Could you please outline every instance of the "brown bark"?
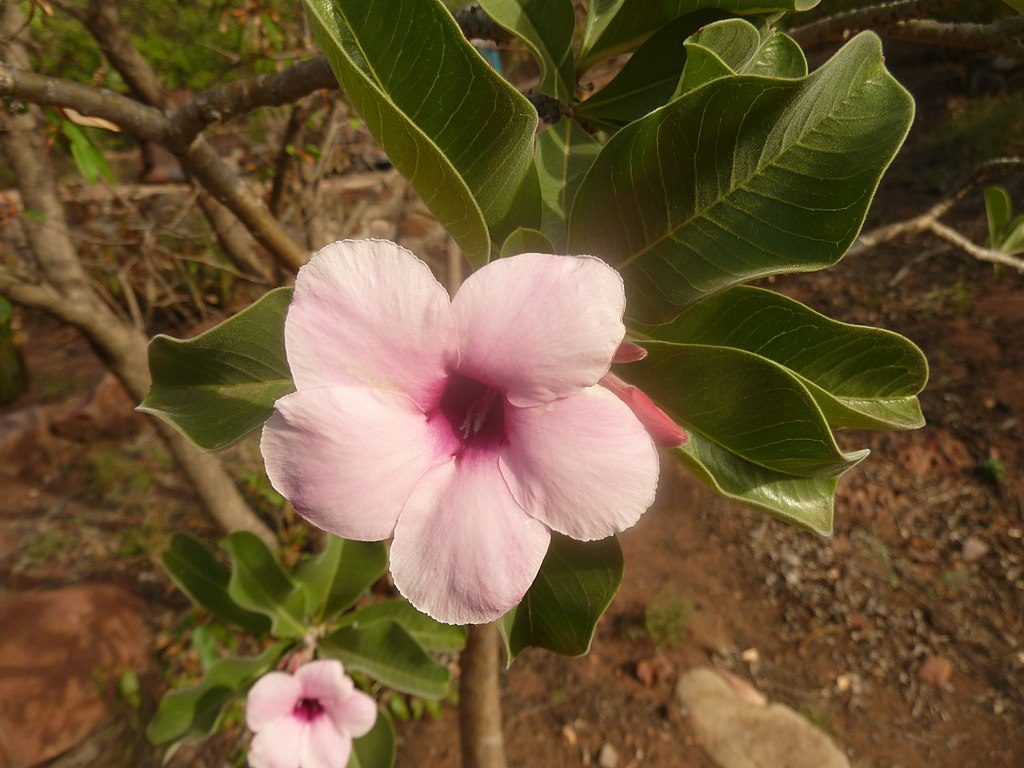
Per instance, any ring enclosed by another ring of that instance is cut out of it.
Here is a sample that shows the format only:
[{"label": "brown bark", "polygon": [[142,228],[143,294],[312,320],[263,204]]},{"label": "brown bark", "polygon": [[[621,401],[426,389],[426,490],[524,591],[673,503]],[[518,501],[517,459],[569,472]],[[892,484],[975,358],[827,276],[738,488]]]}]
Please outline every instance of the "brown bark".
[{"label": "brown bark", "polygon": [[1024,16],[1011,17],[990,23],[956,22],[937,21],[928,16],[956,5],[956,0],[895,0],[839,13],[789,30],[789,34],[803,47],[811,47],[828,43],[844,42],[857,32],[870,28],[885,38],[917,43],[964,49],[985,51],[1013,58],[1024,59]]},{"label": "brown bark", "polygon": [[507,768],[505,752],[500,699],[499,658],[499,636],[497,623],[469,626],[466,645],[460,656],[460,686],[459,719],[463,768]]},{"label": "brown bark", "polygon": [[[134,44],[122,21],[116,0],[91,0],[82,20],[97,42],[107,59],[122,77],[138,100],[150,106],[170,112],[174,105],[164,84]],[[201,187],[197,201],[229,260],[243,272],[265,282],[270,282],[271,274],[267,264],[255,252],[251,238],[230,212]],[[196,141],[206,142],[201,136]]]},{"label": "brown bark", "polygon": [[[42,282],[31,284],[5,268],[0,268],[0,289],[16,301],[43,310],[80,329],[135,400],[143,399],[150,387],[145,335],[120,319],[96,293],[67,233],[67,225],[34,107],[17,116],[0,110],[0,149],[14,171],[25,208],[40,215],[21,219]],[[196,487],[211,516],[227,531],[250,530],[272,545],[277,542],[271,530],[250,510],[217,456],[204,454],[161,423],[158,427],[177,460]],[[2,29],[7,32],[23,28],[21,12],[15,0],[4,0]],[[25,49],[15,40],[8,40],[5,57],[10,64],[25,65]]]}]

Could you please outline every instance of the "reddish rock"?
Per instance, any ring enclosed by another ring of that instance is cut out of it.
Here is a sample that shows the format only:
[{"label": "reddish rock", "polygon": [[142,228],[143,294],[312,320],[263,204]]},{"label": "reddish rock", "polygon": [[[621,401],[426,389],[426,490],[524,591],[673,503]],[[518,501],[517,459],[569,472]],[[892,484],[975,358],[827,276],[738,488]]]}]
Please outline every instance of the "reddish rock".
[{"label": "reddish rock", "polygon": [[50,431],[61,437],[86,443],[99,437],[120,437],[129,435],[138,417],[133,400],[118,380],[111,374],[106,374],[84,401],[53,417]]},{"label": "reddish rock", "polygon": [[951,677],[953,669],[952,662],[948,659],[944,657],[936,655],[928,655],[925,659],[920,668],[918,674],[920,680],[925,683],[937,687],[945,686],[949,681]]},{"label": "reddish rock", "polygon": [[56,757],[85,738],[107,719],[117,681],[124,670],[145,668],[149,652],[149,635],[143,620],[143,604],[136,595],[120,587],[94,584],[77,586],[13,597],[0,603],[0,768],[29,768]]}]

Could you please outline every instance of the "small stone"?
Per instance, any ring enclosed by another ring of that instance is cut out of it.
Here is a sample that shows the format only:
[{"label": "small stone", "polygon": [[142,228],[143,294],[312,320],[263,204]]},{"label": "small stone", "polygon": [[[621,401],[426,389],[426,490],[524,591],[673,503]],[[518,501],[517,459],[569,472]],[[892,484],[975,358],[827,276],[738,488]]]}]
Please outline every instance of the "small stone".
[{"label": "small stone", "polygon": [[849,674],[841,674],[836,679],[836,690],[840,693],[844,693],[848,691],[852,688],[853,680],[852,676]]},{"label": "small stone", "polygon": [[741,653],[741,659],[749,664],[757,664],[760,658],[758,650],[755,648],[748,648]]},{"label": "small stone", "polygon": [[768,702],[765,696],[747,681],[723,669],[714,670],[724,679],[736,695],[742,700],[756,706],[766,706]]},{"label": "small stone", "polygon": [[648,687],[654,687],[662,680],[670,676],[674,670],[672,664],[666,659],[659,654],[648,659],[644,659],[637,663],[635,674],[639,681]]},{"label": "small stone", "polygon": [[964,541],[962,549],[962,558],[964,562],[969,564],[976,562],[985,556],[989,551],[989,545],[977,537],[971,536]]},{"label": "small stone", "polygon": [[617,768],[620,759],[618,751],[609,743],[604,743],[599,751],[598,764],[601,768]]},{"label": "small stone", "polygon": [[575,729],[570,725],[565,725],[562,729],[562,736],[568,744],[575,747],[578,743],[578,735]]},{"label": "small stone", "polygon": [[829,737],[792,709],[778,703],[761,706],[750,703],[735,693],[719,672],[704,667],[684,673],[677,686],[678,701],[689,713],[688,723],[695,733],[698,742],[710,756],[716,765],[722,768],[758,768],[765,766],[792,768],[851,768],[848,759]]},{"label": "small stone", "polygon": [[919,679],[925,683],[937,687],[941,687],[947,684],[951,677],[953,669],[952,663],[948,658],[932,654],[926,657],[918,672]]}]

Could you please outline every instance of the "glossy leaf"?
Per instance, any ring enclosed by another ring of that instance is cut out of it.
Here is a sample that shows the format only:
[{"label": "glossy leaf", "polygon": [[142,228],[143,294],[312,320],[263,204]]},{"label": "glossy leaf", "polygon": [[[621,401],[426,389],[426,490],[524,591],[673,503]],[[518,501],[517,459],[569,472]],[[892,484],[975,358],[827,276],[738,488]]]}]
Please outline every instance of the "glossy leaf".
[{"label": "glossy leaf", "polygon": [[541,68],[540,90],[566,103],[572,99],[575,86],[575,75],[572,46],[575,23],[575,12],[571,0],[479,0],[479,5],[498,24],[524,41],[537,59]]},{"label": "glossy leaf", "polygon": [[396,752],[394,726],[388,714],[381,710],[373,727],[368,733],[361,737],[353,740],[353,747],[347,768],[392,768],[395,762]]},{"label": "glossy leaf", "polygon": [[344,540],[338,569],[323,611],[323,616],[331,617],[349,608],[380,579],[387,569],[387,552],[383,542],[364,542]]},{"label": "glossy leaf", "polygon": [[382,621],[392,621],[399,624],[425,651],[448,652],[460,650],[465,643],[466,635],[465,627],[443,624],[418,611],[404,599],[392,599],[362,608],[345,615],[342,620],[342,626],[364,627]]},{"label": "glossy leaf", "polygon": [[341,661],[348,670],[364,673],[393,689],[425,698],[440,698],[445,694],[450,676],[447,668],[431,659],[407,631],[394,621],[379,621],[363,626],[344,626],[322,639],[318,649],[321,655]]},{"label": "glossy leaf", "polygon": [[686,41],[686,64],[675,95],[680,95],[718,78],[736,74],[755,74],[774,77],[801,78],[807,75],[807,62],[802,50],[794,40],[778,30],[762,33],[753,25],[743,19],[726,19],[706,26]]},{"label": "glossy leaf", "polygon": [[1024,252],[1024,214],[1013,217],[1012,204],[1008,190],[1000,186],[994,186],[985,188],[984,193],[989,229],[989,247],[1009,255],[1016,255]]},{"label": "glossy leaf", "polygon": [[162,557],[164,568],[175,583],[194,603],[206,609],[217,618],[255,634],[261,634],[269,630],[270,622],[265,615],[244,609],[235,602],[228,593],[230,570],[216,558],[213,552],[200,540],[190,535],[178,533],[174,535],[168,548]]},{"label": "glossy leaf", "polygon": [[673,96],[682,75],[686,58],[685,40],[702,26],[722,17],[720,12],[710,9],[685,16],[668,23],[643,43],[627,61],[614,79],[598,92],[574,107],[574,114],[602,125],[619,126],[640,118],[667,103]]},{"label": "glossy leaf", "polygon": [[[772,361],[800,379],[816,402],[831,428],[850,427],[873,429],[911,429],[923,426],[924,420],[916,395],[924,388],[928,372],[927,361],[919,349],[903,337],[889,331],[838,322],[784,296],[759,288],[738,286],[703,299],[669,324],[643,329],[659,341],[678,342],[742,350]],[[680,370],[679,386],[690,386],[691,372]]]},{"label": "glossy leaf", "polygon": [[61,120],[60,125],[61,131],[68,140],[72,157],[80,173],[91,185],[96,183],[102,178],[109,183],[116,183],[116,178],[106,161],[100,148],[94,144],[82,128],[67,120]]},{"label": "glossy leaf", "polygon": [[546,253],[553,254],[557,251],[549,238],[542,232],[538,230],[525,228],[518,228],[507,237],[501,249],[501,256],[505,257],[525,253]]},{"label": "glossy leaf", "polygon": [[806,477],[838,474],[866,457],[866,451],[845,453],[839,449],[823,414],[805,384],[782,366],[751,352],[735,348],[645,340],[643,344],[648,353],[645,359],[629,366],[628,377],[681,425],[701,434],[748,461],[778,472]]},{"label": "glossy leaf", "polygon": [[258,656],[249,658],[225,658],[214,662],[199,683],[173,691],[164,696],[155,715],[145,731],[151,743],[165,747],[184,741],[195,741],[205,738],[217,728],[226,706],[232,699],[245,693],[258,677],[272,669],[287,647],[287,643],[275,643]]},{"label": "glossy leaf", "polygon": [[838,262],[858,233],[880,177],[905,137],[913,115],[913,100],[885,69],[878,37],[862,32],[812,75],[797,80],[735,75],[710,82],[620,130],[604,148],[579,187],[570,215],[569,252],[597,254],[620,269],[627,284],[629,310],[635,319],[650,323],[667,321],[704,296],[737,283],[773,273],[819,269]]},{"label": "glossy leaf", "polygon": [[747,461],[725,449],[696,432],[691,432],[685,444],[671,451],[675,459],[722,495],[761,510],[787,523],[825,535],[830,535],[833,527],[834,496],[838,476],[824,476],[804,478],[773,471]]},{"label": "glossy leaf", "polygon": [[348,540],[325,533],[327,539],[323,550],[300,564],[294,571],[294,577],[306,594],[306,610],[310,617],[319,619],[333,616],[349,607],[379,579],[386,569],[387,557],[383,542],[364,542]]},{"label": "glossy leaf", "polygon": [[257,536],[248,532],[236,532],[224,538],[220,544],[231,558],[231,573],[227,592],[234,601],[244,608],[264,615],[271,620],[271,633],[277,637],[288,638],[302,638],[307,629],[305,620],[305,591],[289,578],[272,552]]},{"label": "glossy leaf", "polygon": [[294,390],[284,346],[284,320],[291,297],[290,288],[279,288],[268,293],[251,306],[213,328],[191,339],[181,340],[158,334],[149,344],[149,363],[153,384],[139,410],[155,415],[173,426],[204,450],[220,450],[233,444],[264,423],[272,414],[274,402]]},{"label": "glossy leaf", "polygon": [[564,119],[539,134],[537,138],[536,167],[540,182],[540,192],[542,204],[541,228],[557,250],[564,249],[566,242],[566,219],[580,183],[601,150],[601,143],[573,120]]},{"label": "glossy leaf", "polygon": [[491,239],[500,242],[518,222],[510,224],[506,219],[530,165],[537,114],[528,100],[491,68],[464,37],[453,18],[438,0],[394,0],[385,7],[372,0],[304,0],[312,27],[346,95],[400,173],[408,180],[476,267],[488,261]]},{"label": "glossy leaf", "polygon": [[1008,190],[1001,186],[991,186],[984,189],[984,196],[989,232],[989,245],[992,249],[998,247],[1004,229],[1011,219],[1012,213],[1012,204]]},{"label": "glossy leaf", "polygon": [[577,656],[588,652],[599,620],[619,588],[623,570],[622,551],[615,537],[583,543],[553,532],[550,546],[536,579],[519,605],[498,621],[508,664],[526,647],[540,647],[562,655]]},{"label": "glossy leaf", "polygon": [[661,27],[677,18],[702,10],[713,9],[735,15],[750,15],[784,11],[804,11],[814,7],[820,0],[591,0],[580,55],[579,71],[584,71],[603,59],[635,48]]}]

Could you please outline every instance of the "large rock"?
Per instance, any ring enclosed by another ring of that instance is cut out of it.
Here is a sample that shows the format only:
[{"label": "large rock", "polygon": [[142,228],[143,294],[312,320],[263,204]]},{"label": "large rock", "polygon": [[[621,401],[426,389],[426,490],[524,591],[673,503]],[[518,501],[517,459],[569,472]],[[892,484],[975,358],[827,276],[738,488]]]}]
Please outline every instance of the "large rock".
[{"label": "large rock", "polygon": [[137,596],[122,588],[109,585],[82,585],[13,597],[0,603],[0,768],[30,768],[55,757],[83,740],[109,717],[108,705],[121,673],[128,668],[139,670],[146,666],[150,645],[148,631],[143,621],[144,606]]},{"label": "large rock", "polygon": [[683,674],[677,685],[677,695],[703,748],[720,768],[850,768],[847,758],[825,734],[793,710],[781,704],[762,704],[735,684],[709,668],[698,668]]}]

